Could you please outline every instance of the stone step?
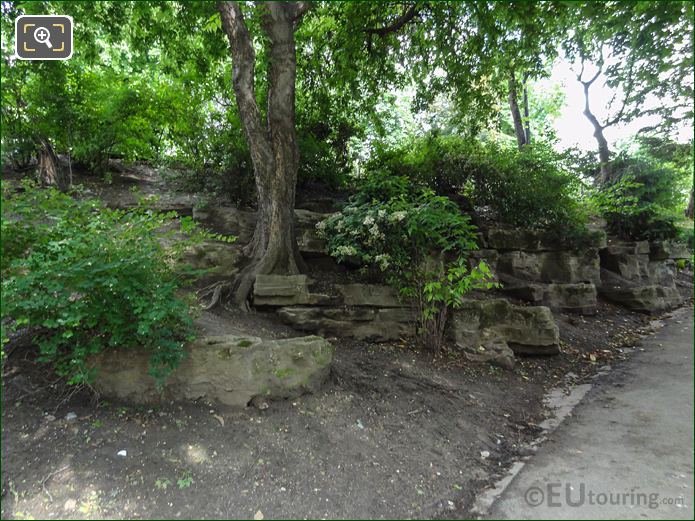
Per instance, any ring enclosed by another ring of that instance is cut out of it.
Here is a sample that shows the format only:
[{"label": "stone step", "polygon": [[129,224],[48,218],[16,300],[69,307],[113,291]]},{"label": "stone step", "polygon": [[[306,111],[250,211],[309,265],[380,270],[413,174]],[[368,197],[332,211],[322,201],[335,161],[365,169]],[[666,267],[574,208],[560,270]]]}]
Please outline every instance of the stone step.
[{"label": "stone step", "polygon": [[415,318],[411,310],[403,308],[347,307],[284,307],[278,310],[278,314],[285,323],[300,331],[313,332],[328,336],[347,337],[378,342],[396,340],[400,338],[414,336],[415,332],[414,322]]}]

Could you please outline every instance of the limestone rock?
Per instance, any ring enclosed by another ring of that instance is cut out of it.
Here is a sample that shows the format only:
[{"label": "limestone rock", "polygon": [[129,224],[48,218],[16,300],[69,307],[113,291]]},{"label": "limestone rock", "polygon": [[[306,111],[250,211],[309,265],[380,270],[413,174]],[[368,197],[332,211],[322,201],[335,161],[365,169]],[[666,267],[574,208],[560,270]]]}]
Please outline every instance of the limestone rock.
[{"label": "limestone rock", "polygon": [[546,306],[553,310],[583,314],[594,314],[597,310],[597,293],[596,286],[592,283],[558,284],[529,283],[505,276],[502,290],[505,294],[527,302]]},{"label": "limestone rock", "polygon": [[515,363],[514,353],[504,340],[498,335],[493,334],[486,338],[482,338],[478,346],[465,345],[461,346],[463,349],[464,355],[468,360],[478,363],[487,363],[510,370],[514,369]]},{"label": "limestone rock", "polygon": [[597,310],[597,291],[596,286],[592,283],[578,283],[574,284],[551,284],[547,285],[542,300],[542,304],[553,310],[558,310],[566,312],[584,314],[595,314]]},{"label": "limestone rock", "polygon": [[201,209],[195,208],[193,214],[194,220],[202,223],[208,228],[217,233],[236,236],[239,244],[244,244],[248,242],[253,235],[256,221],[256,216],[255,212],[244,211],[233,207],[209,207]]},{"label": "limestone rock", "polygon": [[507,343],[515,353],[532,354],[559,354],[559,330],[549,309],[543,306],[516,306],[503,299],[491,299],[489,300],[464,300],[460,308],[453,313],[451,331],[457,345],[477,347],[486,335],[496,335]]},{"label": "limestone rock", "polygon": [[609,287],[605,286],[599,289],[599,293],[606,299],[624,306],[631,310],[646,313],[655,313],[672,309],[679,306],[683,303],[683,298],[677,288],[652,285],[645,286],[621,287]]},{"label": "limestone rock", "polygon": [[304,209],[295,209],[295,226],[297,237],[298,245],[301,252],[310,255],[321,254],[326,255],[326,241],[318,236],[316,229],[316,224],[333,214],[315,212]]},{"label": "limestone rock", "polygon": [[317,304],[329,301],[329,297],[325,295],[311,293],[309,290],[309,278],[305,275],[257,275],[254,285],[254,296],[253,301],[255,306],[274,306],[278,307],[292,305],[304,305]]},{"label": "limestone rock", "polygon": [[[556,251],[567,250],[567,246],[560,244],[545,232],[541,231],[524,229],[496,229],[494,228],[487,231],[486,237],[487,247],[502,251],[510,251],[514,250],[518,251],[535,252]],[[599,249],[605,247],[606,243],[606,233],[602,230],[593,230],[590,235],[585,241],[584,248],[595,249]]]},{"label": "limestone rock", "polygon": [[265,340],[255,337],[225,335],[198,339],[188,347],[188,355],[166,380],[162,391],[157,390],[154,379],[148,375],[149,354],[141,351],[107,351],[93,358],[90,364],[97,369],[94,384],[97,390],[105,396],[141,403],[152,403],[163,399],[172,400],[193,400],[204,398],[232,406],[246,406],[255,396],[263,396],[269,399],[296,397],[301,394],[318,390],[328,377],[333,354],[333,346],[321,337],[314,336],[277,340]]},{"label": "limestone rock", "polygon": [[411,310],[404,308],[383,308],[357,307],[353,308],[339,307],[298,307],[282,307],[277,313],[284,321],[296,329],[301,331],[316,332],[324,335],[350,337],[365,340],[378,341],[386,341],[414,335],[414,317]]},{"label": "limestone rock", "polygon": [[398,297],[396,290],[389,286],[384,285],[366,284],[350,284],[336,286],[337,291],[342,295],[343,303],[349,306],[399,307],[408,307],[408,304],[401,302]]},{"label": "limestone rock", "polygon": [[[237,235],[239,244],[245,244],[252,238],[257,217],[255,212],[241,210],[231,207],[211,207],[200,209],[194,209],[193,214],[194,219],[202,223],[215,232],[225,234]],[[308,210],[296,209],[295,214],[295,228],[300,251],[308,254],[325,253],[325,241],[318,238],[315,227],[318,222],[326,218],[332,214],[313,212]]]},{"label": "limestone rock", "polygon": [[480,261],[485,261],[492,272],[494,280],[497,280],[497,276],[499,257],[498,251],[494,249],[482,249],[470,252],[469,261],[469,265],[473,267],[478,265]]},{"label": "limestone rock", "polygon": [[512,250],[538,252],[556,249],[552,243],[544,238],[544,234],[533,230],[515,229],[489,229],[487,235],[487,243],[488,247],[501,251],[508,251]]},{"label": "limestone rock", "polygon": [[677,270],[676,261],[669,259],[665,260],[651,261],[648,264],[649,281],[662,286],[675,287],[676,282]]},{"label": "limestone rock", "polygon": [[625,279],[635,282],[645,282],[649,281],[649,243],[645,241],[634,243],[629,243],[625,242],[612,244],[600,251],[600,257],[601,267],[616,273]]},{"label": "limestone rock", "polygon": [[690,259],[691,253],[685,243],[674,241],[663,241],[659,242],[654,242],[650,244],[650,252],[649,250],[650,259],[654,261],[670,259],[676,260],[681,259]]},{"label": "limestone rock", "polygon": [[553,251],[534,253],[519,251],[511,251],[500,254],[497,267],[499,272],[522,280],[550,283],[573,283],[590,282],[595,284],[600,281],[600,264],[597,250],[591,249],[581,252]]},{"label": "limestone rock", "polygon": [[199,278],[204,281],[228,280],[234,277],[239,271],[236,265],[241,255],[241,250],[236,244],[232,244],[216,241],[204,241],[203,243],[192,246],[189,250],[184,253],[183,260],[185,262],[195,269],[205,270],[207,271]]}]

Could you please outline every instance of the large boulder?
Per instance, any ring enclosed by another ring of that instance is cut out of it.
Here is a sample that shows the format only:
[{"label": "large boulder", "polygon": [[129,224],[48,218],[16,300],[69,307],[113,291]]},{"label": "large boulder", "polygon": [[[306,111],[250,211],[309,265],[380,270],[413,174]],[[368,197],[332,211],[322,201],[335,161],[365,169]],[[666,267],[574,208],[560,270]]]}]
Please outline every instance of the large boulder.
[{"label": "large boulder", "polygon": [[649,265],[649,251],[650,247],[648,241],[641,241],[637,242],[615,242],[600,251],[600,257],[601,267],[613,272],[625,279],[635,282],[647,282],[650,280]]},{"label": "large boulder", "polygon": [[283,320],[297,330],[318,333],[323,335],[348,337],[379,342],[393,340],[414,335],[414,317],[411,310],[404,308],[344,307],[297,307],[282,307],[277,313]]},{"label": "large boulder", "polygon": [[653,285],[647,285],[645,286],[612,287],[604,286],[599,289],[600,295],[611,301],[626,307],[634,311],[645,313],[657,313],[675,308],[679,306],[683,303],[683,298],[676,287],[669,287]]},{"label": "large boulder", "polygon": [[690,259],[692,254],[685,243],[676,241],[662,241],[650,243],[649,258],[654,261],[671,259],[673,260]]},{"label": "large boulder", "polygon": [[588,282],[596,284],[600,281],[600,267],[598,251],[593,248],[582,252],[556,251],[551,251],[535,253],[522,251],[509,251],[500,254],[497,268],[501,274],[505,274],[523,280],[548,283],[577,283]]},{"label": "large boulder", "polygon": [[307,392],[316,392],[328,378],[333,354],[333,346],[321,337],[314,336],[277,340],[263,340],[257,337],[230,335],[200,338],[188,347],[187,356],[166,380],[161,390],[157,388],[155,380],[148,374],[149,354],[141,351],[106,351],[92,359],[91,365],[97,370],[94,383],[96,389],[104,396],[140,403],[155,403],[161,400],[196,400],[202,398],[232,406],[245,406],[257,396],[272,399],[291,398]]},{"label": "large boulder", "polygon": [[527,302],[546,306],[553,310],[587,315],[597,313],[597,292],[596,287],[593,283],[557,284],[530,283],[509,277],[503,279],[504,284],[502,291],[507,295]]},{"label": "large boulder", "polygon": [[515,353],[541,355],[559,353],[559,330],[549,309],[543,306],[516,306],[503,299],[491,299],[489,300],[464,300],[461,306],[453,314],[450,330],[454,340],[460,346],[471,346],[477,349],[483,339],[490,336],[497,336],[507,343]]},{"label": "large boulder", "polygon": [[677,268],[676,261],[669,259],[664,260],[650,261],[648,265],[649,281],[655,284],[663,286],[674,287],[676,286]]}]

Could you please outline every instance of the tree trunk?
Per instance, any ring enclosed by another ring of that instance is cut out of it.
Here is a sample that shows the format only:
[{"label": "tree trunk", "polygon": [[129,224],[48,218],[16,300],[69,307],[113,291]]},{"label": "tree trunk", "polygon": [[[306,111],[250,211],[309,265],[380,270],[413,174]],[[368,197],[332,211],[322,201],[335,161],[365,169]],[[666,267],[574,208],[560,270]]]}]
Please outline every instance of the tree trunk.
[{"label": "tree trunk", "polygon": [[513,120],[514,128],[518,146],[520,150],[527,144],[522,118],[518,102],[518,87],[514,71],[510,71],[510,74],[508,82],[509,90],[509,104]]},{"label": "tree trunk", "polygon": [[251,261],[237,279],[233,294],[234,302],[245,308],[257,274],[297,274],[306,267],[299,252],[294,227],[294,211],[298,158],[295,123],[295,92],[296,62],[294,32],[297,22],[308,7],[305,3],[281,2],[258,3],[257,8],[264,9],[262,27],[268,39],[269,50],[267,119],[264,123],[256,101],[254,85],[255,51],[238,2],[219,2],[219,7],[223,28],[229,39],[233,63],[233,89],[253,164],[258,200],[257,222],[252,240],[244,249]]},{"label": "tree trunk", "polygon": [[694,208],[693,193],[693,189],[691,189],[689,200],[687,207],[685,211],[685,216],[690,219],[692,220],[694,216]]},{"label": "tree trunk", "polygon": [[61,192],[67,192],[71,185],[69,176],[60,168],[60,164],[58,158],[53,149],[48,139],[41,137],[38,140],[38,175],[40,183],[44,185],[57,187]]},{"label": "tree trunk", "polygon": [[594,128],[594,136],[597,142],[600,165],[600,171],[598,181],[599,186],[607,183],[610,177],[609,164],[611,153],[606,139],[604,135],[605,126],[601,125],[597,118],[590,109],[589,98],[589,90],[591,83],[583,83],[585,100],[585,107],[583,112]]},{"label": "tree trunk", "polygon": [[524,72],[523,81],[522,99],[524,111],[525,140],[526,144],[530,144],[531,142],[530,114],[529,108],[528,87],[528,74]]}]

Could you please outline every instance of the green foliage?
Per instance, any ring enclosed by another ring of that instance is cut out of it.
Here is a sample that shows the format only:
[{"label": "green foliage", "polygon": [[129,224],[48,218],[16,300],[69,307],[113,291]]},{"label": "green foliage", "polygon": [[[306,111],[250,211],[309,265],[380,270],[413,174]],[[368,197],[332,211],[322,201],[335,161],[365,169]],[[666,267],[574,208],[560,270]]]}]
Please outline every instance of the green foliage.
[{"label": "green foliage", "polygon": [[685,205],[683,194],[677,189],[682,177],[681,173],[666,162],[655,160],[644,155],[630,157],[624,154],[612,161],[609,166],[611,170],[610,181],[591,195],[591,202],[601,215],[606,219],[609,232],[628,240],[658,240],[679,238],[680,233],[677,222],[682,219],[681,213]]},{"label": "green foliage", "polygon": [[[205,238],[217,237],[198,230],[190,218],[180,220],[179,231],[170,226],[176,214],[156,212],[142,208],[125,211],[105,208],[98,201],[76,199],[52,189],[42,190],[27,182],[16,192],[3,189],[2,210],[2,321],[14,328],[28,327],[35,331],[41,361],[53,364],[59,375],[67,377],[70,383],[88,382],[91,376],[87,361],[89,357],[107,349],[144,349],[151,354],[150,373],[161,382],[184,356],[184,343],[192,338],[193,330],[189,303],[180,296],[179,290],[187,281],[187,273],[175,267],[186,247]],[[165,248],[162,241],[172,244]]]},{"label": "green foliage", "polygon": [[378,151],[370,167],[384,169],[392,175],[404,175],[416,183],[430,187],[441,195],[462,196],[477,208],[490,208],[496,221],[518,227],[540,229],[573,246],[579,245],[586,236],[585,216],[578,198],[582,185],[578,177],[568,171],[565,156],[556,153],[548,145],[538,144],[524,147],[521,151],[492,142],[479,142],[454,136],[427,136],[413,141],[395,149]]},{"label": "green foliage", "polygon": [[155,488],[159,490],[165,490],[172,484],[170,480],[168,478],[164,477],[159,477],[155,482]]},{"label": "green foliage", "polygon": [[190,473],[191,472],[185,471],[177,481],[177,485],[179,489],[184,489],[190,487],[194,482],[194,481]]},{"label": "green foliage", "polygon": [[462,296],[472,289],[491,287],[491,274],[484,262],[470,270],[467,262],[468,252],[476,249],[476,229],[453,201],[430,190],[416,187],[405,177],[392,176],[379,172],[367,176],[360,190],[342,211],[317,225],[320,235],[326,238],[329,253],[340,262],[350,261],[363,263],[367,269],[380,273],[388,283],[398,289],[402,297],[414,303],[418,312],[419,331],[429,347],[437,351],[442,345],[448,308],[457,306]]}]

